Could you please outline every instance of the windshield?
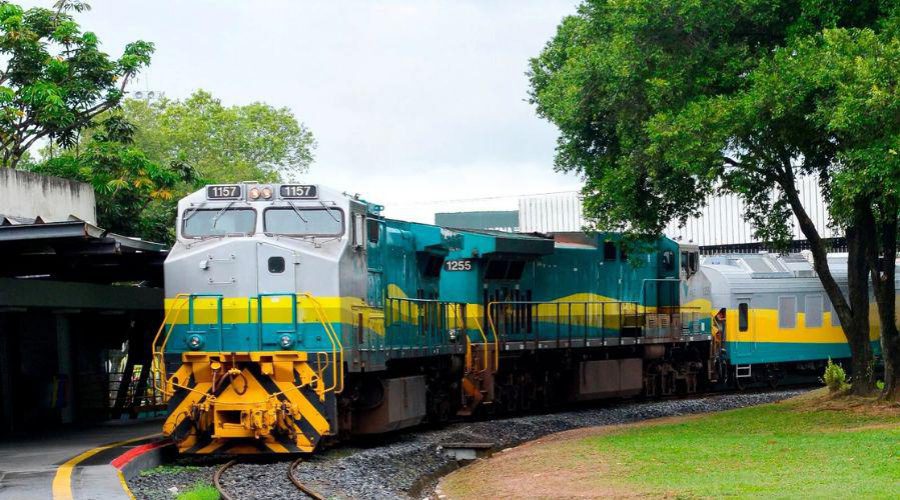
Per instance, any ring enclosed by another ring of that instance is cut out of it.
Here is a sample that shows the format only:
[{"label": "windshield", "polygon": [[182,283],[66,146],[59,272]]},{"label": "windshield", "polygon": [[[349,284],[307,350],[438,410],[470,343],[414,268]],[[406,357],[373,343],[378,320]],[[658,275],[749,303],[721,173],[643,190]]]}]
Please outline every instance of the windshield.
[{"label": "windshield", "polygon": [[254,233],[256,222],[256,215],[254,210],[248,208],[220,209],[204,209],[192,211],[186,215],[183,224],[182,235],[186,237],[200,237],[234,235],[250,235]]},{"label": "windshield", "polygon": [[343,232],[343,212],[334,208],[296,208],[278,208],[266,210],[264,214],[264,225],[266,233],[290,235],[328,236],[340,236]]}]

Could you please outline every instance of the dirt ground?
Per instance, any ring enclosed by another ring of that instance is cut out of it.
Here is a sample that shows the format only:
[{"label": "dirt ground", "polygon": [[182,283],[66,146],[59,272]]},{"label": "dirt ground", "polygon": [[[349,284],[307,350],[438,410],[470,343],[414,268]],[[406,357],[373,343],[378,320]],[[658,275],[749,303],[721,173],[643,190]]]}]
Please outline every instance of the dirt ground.
[{"label": "dirt ground", "polygon": [[674,423],[699,418],[700,414],[656,419],[640,423],[582,428],[551,435],[498,453],[486,460],[480,460],[452,473],[441,480],[436,491],[438,495],[453,499],[514,498],[555,499],[601,498],[660,498],[658,493],[650,494],[609,484],[610,470],[607,457],[577,444],[584,438],[603,434],[629,427]]},{"label": "dirt ground", "polygon": [[[656,419],[639,423],[578,429],[548,436],[495,454],[488,459],[475,462],[444,477],[439,483],[436,490],[437,496],[454,500],[492,498],[627,498],[675,498],[676,492],[661,495],[658,491],[652,493],[610,483],[611,475],[617,464],[607,463],[611,458],[579,443],[582,439],[620,430],[626,427],[657,425],[687,421],[703,417],[703,414]],[[830,394],[825,390],[817,390],[777,404],[789,404],[802,411],[822,411],[851,412],[888,417],[900,415],[900,405],[878,401],[874,398],[860,398],[837,394]]]}]

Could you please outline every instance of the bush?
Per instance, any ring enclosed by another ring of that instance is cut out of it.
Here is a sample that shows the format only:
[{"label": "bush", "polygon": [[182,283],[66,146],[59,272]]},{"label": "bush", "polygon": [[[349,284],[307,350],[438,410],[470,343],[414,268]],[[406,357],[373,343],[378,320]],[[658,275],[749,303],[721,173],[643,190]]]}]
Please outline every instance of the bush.
[{"label": "bush", "polygon": [[848,388],[849,386],[846,381],[846,374],[843,368],[839,364],[834,364],[829,357],[823,378],[824,382],[831,392],[836,392]]}]

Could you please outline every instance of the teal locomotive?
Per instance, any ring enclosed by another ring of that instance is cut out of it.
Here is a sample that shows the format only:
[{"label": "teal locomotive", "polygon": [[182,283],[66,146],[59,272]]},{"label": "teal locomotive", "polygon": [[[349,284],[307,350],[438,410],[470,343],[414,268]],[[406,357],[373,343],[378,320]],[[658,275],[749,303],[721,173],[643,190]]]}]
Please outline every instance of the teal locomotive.
[{"label": "teal locomotive", "polygon": [[[708,278],[697,247],[662,238],[639,244],[626,244],[620,234],[525,234],[448,228],[384,218],[380,206],[320,185],[242,183],[208,186],[179,201],[176,242],[166,262],[166,319],[154,344],[154,368],[169,404],[164,430],[185,454],[311,452],[329,441],[352,435],[375,434],[481,412],[496,414],[547,407],[569,401],[693,392],[701,386],[737,375],[730,357],[747,338],[730,330],[744,324],[719,288],[723,281]],[[741,358],[740,366],[790,362],[796,354],[771,359]],[[840,343],[801,359],[808,364],[845,350]],[[746,320],[764,329],[761,312]]]}]

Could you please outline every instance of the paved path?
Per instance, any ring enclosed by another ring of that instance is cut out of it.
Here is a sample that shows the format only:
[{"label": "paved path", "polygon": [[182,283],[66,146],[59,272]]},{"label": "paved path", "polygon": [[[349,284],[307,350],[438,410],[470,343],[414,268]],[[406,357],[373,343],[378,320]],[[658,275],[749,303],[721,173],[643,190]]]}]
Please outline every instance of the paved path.
[{"label": "paved path", "polygon": [[116,500],[129,498],[120,481],[118,471],[108,463],[129,448],[141,444],[140,440],[114,447],[106,447],[111,444],[157,434],[161,430],[162,420],[152,420],[111,422],[93,427],[81,429],[49,429],[43,434],[30,436],[26,439],[0,440],[0,500],[68,500]]}]

